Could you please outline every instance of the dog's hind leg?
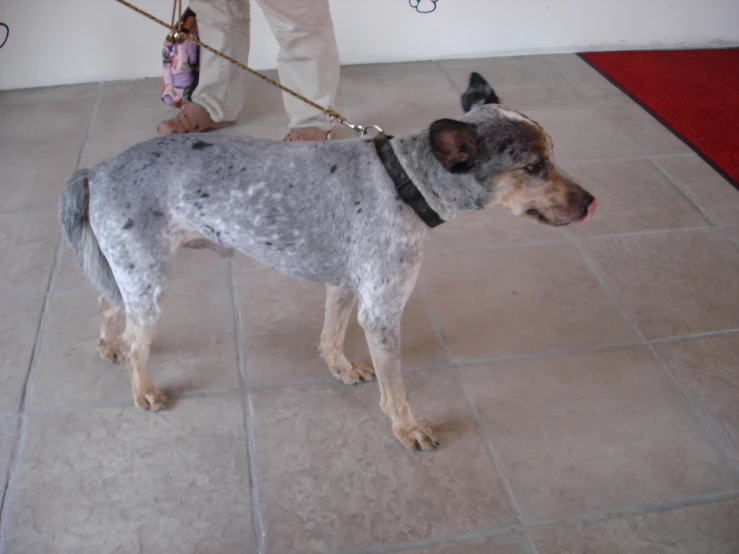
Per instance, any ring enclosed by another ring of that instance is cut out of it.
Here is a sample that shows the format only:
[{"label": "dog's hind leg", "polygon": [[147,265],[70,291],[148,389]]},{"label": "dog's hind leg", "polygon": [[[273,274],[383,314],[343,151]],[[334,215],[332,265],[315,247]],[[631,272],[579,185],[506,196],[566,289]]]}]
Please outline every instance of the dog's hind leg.
[{"label": "dog's hind leg", "polygon": [[160,258],[157,264],[155,256],[150,256],[148,252],[139,251],[139,259],[141,266],[149,268],[147,272],[138,272],[134,269],[121,271],[116,275],[122,295],[125,308],[126,322],[123,339],[127,347],[126,360],[130,375],[133,398],[137,407],[154,411],[161,409],[167,403],[167,396],[154,386],[149,376],[148,367],[148,360],[155,329],[161,313],[161,304],[165,293],[168,262]]},{"label": "dog's hind leg", "polygon": [[99,299],[99,303],[101,311],[101,324],[99,341],[97,348],[101,357],[114,363],[119,363],[123,361],[124,357],[120,350],[122,314],[122,309],[114,304],[102,294]]},{"label": "dog's hind leg", "polygon": [[155,411],[160,410],[167,402],[167,395],[154,386],[149,376],[148,367],[148,361],[150,349],[158,314],[127,313],[126,324],[124,335],[124,340],[128,343],[129,349],[126,359],[130,374],[131,384],[135,405],[140,408]]},{"label": "dog's hind leg", "polygon": [[356,300],[356,295],[353,290],[328,286],[326,298],[324,327],[321,336],[319,351],[334,376],[346,384],[354,384],[374,379],[374,370],[367,365],[348,361],[344,353],[344,343],[348,322]]},{"label": "dog's hind leg", "polygon": [[380,402],[381,408],[391,418],[394,435],[407,447],[412,447],[418,450],[434,450],[438,445],[430,430],[416,421],[407,402],[401,371],[401,344],[400,325],[403,310],[415,282],[415,275],[410,283],[400,283],[397,288],[368,287],[363,295],[358,319],[364,329],[380,388],[381,398]]}]

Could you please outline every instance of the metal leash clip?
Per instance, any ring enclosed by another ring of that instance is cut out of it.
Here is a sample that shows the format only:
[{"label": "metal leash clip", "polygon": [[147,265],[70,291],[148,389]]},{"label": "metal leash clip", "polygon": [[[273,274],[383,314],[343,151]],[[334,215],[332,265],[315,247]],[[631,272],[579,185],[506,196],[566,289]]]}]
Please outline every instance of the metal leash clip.
[{"label": "metal leash clip", "polygon": [[[375,125],[370,125],[366,126],[359,124],[352,124],[346,121],[347,120],[340,119],[339,122],[352,130],[359,133],[361,138],[368,134],[368,130],[374,129],[378,135],[380,134],[384,134],[384,132],[379,126]],[[333,116],[332,119],[336,119]]]}]

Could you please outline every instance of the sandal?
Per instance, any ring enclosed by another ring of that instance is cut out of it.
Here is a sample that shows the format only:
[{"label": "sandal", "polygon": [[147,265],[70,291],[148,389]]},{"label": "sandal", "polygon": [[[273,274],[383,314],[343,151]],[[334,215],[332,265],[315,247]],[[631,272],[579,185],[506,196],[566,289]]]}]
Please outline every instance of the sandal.
[{"label": "sandal", "polygon": [[283,141],[317,141],[330,140],[331,131],[327,131],[314,127],[306,127],[304,128],[299,128],[291,129],[289,133],[283,138]]},{"label": "sandal", "polygon": [[159,136],[166,136],[175,134],[190,133],[197,133],[224,127],[232,123],[231,121],[219,122],[214,122],[205,108],[189,101],[174,118],[160,122],[157,127],[157,132]]}]

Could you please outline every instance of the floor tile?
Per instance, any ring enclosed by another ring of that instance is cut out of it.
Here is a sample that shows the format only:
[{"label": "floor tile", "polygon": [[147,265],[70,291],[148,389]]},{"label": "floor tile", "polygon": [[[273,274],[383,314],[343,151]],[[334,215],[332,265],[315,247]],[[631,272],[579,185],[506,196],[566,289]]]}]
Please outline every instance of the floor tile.
[{"label": "floor tile", "polygon": [[657,120],[637,104],[630,105],[601,107],[600,111],[628,135],[649,155],[691,154],[692,150]]},{"label": "floor tile", "polygon": [[3,198],[1,210],[8,211],[51,204],[56,207],[67,180],[75,171],[81,144],[74,142],[62,142],[36,148],[20,150],[16,149],[0,149],[0,167],[4,168],[0,174],[0,192]]},{"label": "floor tile", "polygon": [[460,213],[452,220],[433,230],[428,246],[429,249],[450,249],[483,248],[493,246],[539,242],[563,241],[567,238],[560,229],[534,223],[528,218],[515,216],[505,209],[497,206],[492,206],[482,211],[465,211]]},{"label": "floor tile", "polygon": [[7,294],[0,296],[0,414],[4,414],[19,411],[24,387],[29,370],[42,308],[44,303],[45,296],[40,293],[32,294]]},{"label": "floor tile", "polygon": [[634,340],[635,336],[596,279],[589,273],[574,247],[568,244],[552,244],[467,252],[427,253],[421,272],[428,299],[434,308],[453,357],[470,358],[566,350]]},{"label": "floor tile", "polygon": [[44,145],[57,144],[61,142],[74,142],[81,143],[85,137],[91,120],[96,100],[95,97],[84,97],[78,98],[74,97],[42,102],[22,102],[14,103],[11,108],[3,105],[3,123],[0,127],[0,147],[32,148]]},{"label": "floor tile", "polygon": [[736,554],[739,535],[736,516],[739,510],[739,502],[736,499],[631,517],[623,517],[599,523],[562,526],[532,531],[532,535],[539,554],[583,553],[620,554]]},{"label": "floor tile", "polygon": [[300,552],[307,554],[426,539],[475,529],[498,522],[510,521],[511,517],[493,465],[486,453],[460,388],[453,374],[444,369],[410,373],[405,378],[408,396],[416,417],[433,428],[442,445],[436,452],[422,453],[404,448],[393,435],[389,421],[379,408],[379,391],[377,385],[347,386],[339,385],[267,389],[253,395],[255,417],[258,470],[266,553]]},{"label": "floor tile", "polygon": [[487,539],[453,544],[434,548],[406,551],[410,554],[529,554],[531,551],[525,536],[512,534],[505,536],[500,536],[492,537]]},{"label": "floor tile", "polygon": [[718,224],[734,224],[739,222],[739,192],[705,162],[695,155],[690,157],[664,158],[655,161],[686,193],[691,198],[711,215]]},{"label": "floor tile", "polygon": [[596,106],[621,105],[629,105],[634,102],[626,95],[575,54],[563,54],[559,55],[548,55],[543,58],[578,91],[587,101]]},{"label": "floor tile", "polygon": [[[165,297],[162,318],[158,326],[152,346],[149,366],[152,382],[175,397],[184,393],[239,387],[232,303],[225,276],[173,281]],[[96,348],[99,326],[97,295],[86,289],[55,293],[51,306],[47,327],[34,376],[30,408],[37,411],[132,401],[128,374],[125,365],[111,365],[99,358]]]},{"label": "floor tile", "polygon": [[[389,134],[400,135],[416,132],[426,128],[435,120],[446,117],[455,118],[462,115],[459,94],[449,82],[446,76],[431,62],[370,66],[351,66],[343,68],[339,89],[346,105],[344,114],[353,122],[378,125]],[[418,95],[410,91],[424,91],[424,101],[419,103]]]},{"label": "floor tile", "polygon": [[518,56],[512,57],[439,61],[439,65],[452,81],[460,93],[467,89],[471,72],[480,73],[497,93],[504,105],[517,110],[524,110],[536,108],[567,107],[584,107],[586,103],[583,97],[560,76],[546,61],[543,56]]},{"label": "floor tile", "polygon": [[565,166],[565,170],[598,199],[598,210],[592,220],[584,225],[572,225],[566,229],[575,237],[588,237],[602,235],[706,226],[710,225],[697,208],[657,169],[647,160],[600,162]]},{"label": "floor tile", "polygon": [[592,160],[643,156],[643,152],[633,141],[618,130],[608,119],[593,108],[574,108],[572,109],[538,109],[528,111],[526,115],[538,122],[553,138],[555,158],[560,162]]},{"label": "floor tile", "polygon": [[177,114],[177,110],[163,103],[160,98],[161,81],[152,79],[148,80],[122,81],[106,83],[101,92],[101,96],[95,119],[90,130],[91,142],[99,140],[111,141],[126,140],[133,144],[157,137],[156,128],[159,121],[170,118]]},{"label": "floor tile", "polygon": [[88,142],[85,146],[83,150],[80,162],[80,167],[90,168],[110,158],[112,158],[122,153],[142,140],[137,137],[129,134],[125,134],[121,136],[115,136],[103,139],[96,138]]},{"label": "floor tile", "polygon": [[18,89],[0,91],[0,103],[7,104],[29,103],[34,104],[45,102],[49,102],[85,98],[96,98],[100,87],[100,83],[84,83],[86,84],[66,85],[32,88]]},{"label": "floor tile", "polygon": [[705,412],[709,414],[717,424],[727,442],[733,446],[735,455],[739,459],[739,388],[739,334],[734,333],[726,335],[659,344],[654,346],[669,366],[688,394],[697,401]]},{"label": "floor tile", "polygon": [[254,553],[250,507],[248,470],[241,398],[224,396],[215,398],[185,400],[173,410],[156,414],[144,413],[134,407],[30,416],[23,453],[12,491],[8,519],[5,523],[5,553],[48,552],[77,554],[109,552],[184,552],[223,554]]},{"label": "floor tile", "polygon": [[58,219],[56,210],[43,210],[23,213],[0,214],[0,292],[21,291],[45,292],[48,284],[58,240]]},{"label": "floor tile", "polygon": [[643,332],[651,339],[721,330],[739,327],[739,317],[733,299],[739,298],[739,282],[735,277],[739,271],[739,252],[719,231],[705,230],[622,237],[588,241],[584,246],[593,256],[605,277],[614,289]]},{"label": "floor tile", "polygon": [[[252,382],[263,383],[268,381],[299,380],[330,375],[324,361],[317,352],[324,319],[325,287],[281,275],[272,270],[240,274],[240,295],[248,377]],[[414,292],[405,310],[401,324],[402,342],[402,363],[405,368],[427,365],[444,359],[444,354],[420,296]],[[369,362],[370,358],[364,333],[357,322],[356,307],[349,323],[345,345],[346,356],[351,360]]]},{"label": "floor tile", "polygon": [[505,473],[524,516],[529,522],[557,521],[572,517],[627,509],[644,505],[733,490],[739,485],[739,475],[733,472],[692,414],[683,398],[646,347],[639,346],[566,356],[513,361],[493,365],[461,369],[474,397],[482,422],[503,462]]}]

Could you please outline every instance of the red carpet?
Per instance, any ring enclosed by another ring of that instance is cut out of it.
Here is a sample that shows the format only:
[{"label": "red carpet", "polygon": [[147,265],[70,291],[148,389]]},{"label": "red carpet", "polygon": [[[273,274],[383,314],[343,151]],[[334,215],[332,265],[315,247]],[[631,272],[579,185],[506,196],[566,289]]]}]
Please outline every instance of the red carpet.
[{"label": "red carpet", "polygon": [[581,54],[582,58],[645,108],[739,189],[739,49],[713,50],[647,51],[599,52]]}]

